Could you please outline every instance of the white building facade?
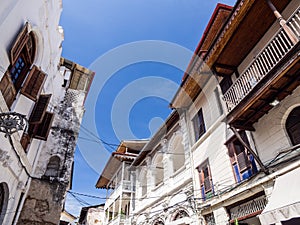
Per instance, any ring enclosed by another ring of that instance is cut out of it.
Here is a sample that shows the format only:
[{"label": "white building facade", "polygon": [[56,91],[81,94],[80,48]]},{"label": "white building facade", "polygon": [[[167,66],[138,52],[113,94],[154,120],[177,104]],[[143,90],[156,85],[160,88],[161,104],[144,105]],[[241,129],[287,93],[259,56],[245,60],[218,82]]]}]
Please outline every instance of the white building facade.
[{"label": "white building facade", "polygon": [[[173,108],[185,111],[184,115],[189,124],[189,135],[193,141],[190,149],[193,153],[194,185],[194,193],[198,211],[200,224],[235,224],[238,220],[238,224],[299,224],[299,204],[300,196],[296,190],[298,185],[299,157],[299,135],[300,129],[299,110],[299,37],[300,32],[299,1],[237,1],[231,13],[227,16],[226,23],[220,27],[217,35],[208,48],[204,48],[205,42],[201,41],[195,53],[200,57],[194,58],[187,71],[189,75],[181,85],[182,87],[172,101]],[[216,27],[210,23],[204,37],[207,40]],[[216,13],[221,10],[217,6]],[[213,21],[218,21],[216,16]]]},{"label": "white building facade", "polygon": [[[66,190],[70,184],[74,152],[79,128],[84,111],[84,102],[93,78],[94,73],[76,64],[61,58],[62,44],[64,37],[63,30],[59,23],[62,6],[62,1],[35,1],[29,0],[21,1],[17,0],[9,1],[1,1],[0,18],[0,27],[2,31],[0,47],[0,108],[1,112],[0,159],[0,224],[57,224],[61,212]],[[5,128],[16,127],[19,131],[8,134],[3,133]]]},{"label": "white building facade", "polygon": [[143,147],[148,141],[146,140],[125,140],[121,141],[115,152],[112,153],[97,182],[96,187],[107,190],[107,198],[104,207],[104,219],[102,223],[112,225],[121,225],[130,224],[130,217],[132,210],[131,208],[133,203],[131,199],[134,199],[135,192],[135,188],[133,184],[133,178],[130,168],[131,164],[137,156]]},{"label": "white building facade", "polygon": [[189,144],[186,125],[184,118],[180,118],[178,113],[174,111],[168,118],[161,128],[154,135],[144,147],[139,155],[132,164],[134,180],[134,185],[136,188],[135,195],[132,202],[131,224],[142,225],[151,224],[155,225],[168,224],[197,224],[197,216],[195,206],[193,203],[193,175],[191,170]]},{"label": "white building facade", "polygon": [[179,89],[170,104],[173,111],[164,124],[143,148],[131,164],[132,180],[135,190],[131,195],[129,219],[130,223],[138,225],[147,224],[155,225],[174,224],[197,224],[220,225],[235,224],[264,225],[279,224],[290,225],[299,224],[300,216],[299,176],[300,166],[300,79],[300,4],[298,0],[277,0],[255,1],[238,0],[234,7],[218,4],[189,65],[184,75]]},{"label": "white building facade", "polygon": [[105,220],[104,204],[100,205],[98,205],[86,207],[83,207],[81,210],[80,216],[78,222],[79,225],[103,225]]},{"label": "white building facade", "polygon": [[[2,1],[0,12],[0,29],[2,30],[0,48],[0,85],[1,89],[0,100],[0,104],[1,114],[9,112],[16,112],[25,115],[28,120],[38,99],[41,94],[48,93],[50,88],[53,84],[53,77],[56,75],[60,76],[58,69],[61,53],[61,46],[63,39],[63,31],[59,24],[60,15],[62,10],[62,2],[30,1],[32,0],[20,1]],[[24,149],[20,143],[24,132],[21,131],[11,136],[14,148],[10,143],[8,138],[4,137],[4,133],[0,134],[1,141],[0,152],[0,197],[0,208],[1,212],[0,221],[1,224],[15,224],[22,206],[31,181],[29,174],[32,176],[38,162],[39,149]],[[35,83],[35,88],[31,85]],[[43,134],[39,133],[41,138]]]}]

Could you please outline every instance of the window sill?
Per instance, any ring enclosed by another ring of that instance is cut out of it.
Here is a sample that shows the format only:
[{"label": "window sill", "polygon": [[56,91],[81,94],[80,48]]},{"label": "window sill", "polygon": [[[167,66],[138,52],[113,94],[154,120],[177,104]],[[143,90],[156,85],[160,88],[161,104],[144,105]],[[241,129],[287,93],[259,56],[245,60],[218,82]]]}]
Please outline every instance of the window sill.
[{"label": "window sill", "polygon": [[185,171],[186,167],[184,164],[183,166],[173,173],[170,177],[171,178],[173,178],[180,174],[181,172]]},{"label": "window sill", "polygon": [[140,199],[141,199],[140,202],[142,199],[146,199],[147,197],[147,193],[143,195],[142,195]]},{"label": "window sill", "polygon": [[161,182],[153,188],[152,191],[156,191],[165,184],[162,182]]}]

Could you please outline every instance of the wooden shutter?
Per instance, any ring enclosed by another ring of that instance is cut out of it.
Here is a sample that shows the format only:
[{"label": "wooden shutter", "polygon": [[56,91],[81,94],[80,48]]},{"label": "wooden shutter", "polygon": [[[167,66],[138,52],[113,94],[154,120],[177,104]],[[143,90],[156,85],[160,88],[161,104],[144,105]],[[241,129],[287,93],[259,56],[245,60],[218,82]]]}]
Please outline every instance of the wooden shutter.
[{"label": "wooden shutter", "polygon": [[13,45],[12,46],[10,53],[10,56],[11,64],[14,65],[19,56],[27,42],[29,37],[28,33],[29,31],[29,25],[30,24],[26,23],[22,30],[17,37]]},{"label": "wooden shutter", "polygon": [[48,95],[40,95],[40,96],[34,107],[34,108],[30,116],[29,121],[32,124],[37,124],[41,123],[46,112],[47,107],[51,97],[51,94],[46,94]]},{"label": "wooden shutter", "polygon": [[237,155],[237,159],[240,171],[243,171],[249,167],[250,165],[248,158],[244,150],[242,153],[241,151],[241,153]]},{"label": "wooden shutter", "polygon": [[54,116],[54,114],[49,112],[46,112],[43,118],[43,121],[39,124],[37,126],[36,133],[35,131],[34,138],[35,138],[43,140],[47,140],[47,138],[49,134],[52,123]]},{"label": "wooden shutter", "polygon": [[202,109],[200,109],[198,113],[199,123],[199,136],[200,134],[199,138],[204,134],[206,130],[205,129],[205,125],[203,115]]},{"label": "wooden shutter", "polygon": [[36,101],[41,90],[43,85],[46,78],[46,74],[40,70],[37,66],[33,66],[25,82],[21,91],[22,94],[34,101]]},{"label": "wooden shutter", "polygon": [[31,140],[31,136],[29,134],[23,133],[23,134],[20,141],[23,148],[26,153],[28,152],[28,149],[27,149],[29,145]]},{"label": "wooden shutter", "polygon": [[17,95],[13,82],[11,80],[9,73],[5,73],[1,80],[0,85],[0,91],[1,91],[4,98],[8,107],[9,108],[10,108],[15,99],[16,93]]},{"label": "wooden shutter", "polygon": [[87,91],[89,88],[91,84],[92,78],[93,80],[93,75],[89,74],[88,70],[84,69],[85,68],[80,68],[80,66],[77,68],[75,68],[72,74],[71,80],[70,83],[69,88],[76,90],[80,90]]},{"label": "wooden shutter", "polygon": [[198,115],[197,115],[193,118],[192,122],[193,120],[194,131],[195,137],[195,141],[196,141],[198,140],[200,136],[199,133],[200,135],[199,130],[199,122]]},{"label": "wooden shutter", "polygon": [[193,119],[193,123],[194,127],[195,137],[196,141],[204,134],[206,130],[205,129],[205,125],[203,115],[202,109],[200,109]]},{"label": "wooden shutter", "polygon": [[212,188],[211,184],[211,180],[210,173],[208,165],[207,165],[204,167],[203,168],[204,184],[205,192],[209,192]]},{"label": "wooden shutter", "polygon": [[236,159],[235,161],[235,153],[234,146],[233,142],[229,142],[227,145],[229,157],[230,157],[230,160],[232,164],[235,163]]},{"label": "wooden shutter", "polygon": [[77,90],[81,77],[82,75],[83,77],[83,72],[80,71],[76,69],[74,69],[74,71],[72,75],[71,80],[69,87],[69,88]]}]

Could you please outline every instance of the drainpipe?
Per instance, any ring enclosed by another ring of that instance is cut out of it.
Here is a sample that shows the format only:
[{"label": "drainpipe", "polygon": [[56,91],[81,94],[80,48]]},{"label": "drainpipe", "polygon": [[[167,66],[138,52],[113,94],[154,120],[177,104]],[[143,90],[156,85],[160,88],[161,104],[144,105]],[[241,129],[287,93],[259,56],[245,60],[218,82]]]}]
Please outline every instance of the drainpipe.
[{"label": "drainpipe", "polygon": [[284,30],[294,45],[298,43],[298,38],[290,28],[290,27],[287,26],[287,22],[286,21],[278,11],[271,1],[272,0],[266,0],[267,3],[270,8],[273,12],[275,16],[278,20],[280,24],[280,25]]},{"label": "drainpipe", "polygon": [[250,146],[248,146],[248,145],[242,138],[239,133],[234,127],[230,126],[230,128],[233,132],[242,145],[252,154],[256,161],[259,165],[262,171],[267,175],[269,174],[269,171],[268,170],[262,162],[258,156],[253,149],[252,150]]}]

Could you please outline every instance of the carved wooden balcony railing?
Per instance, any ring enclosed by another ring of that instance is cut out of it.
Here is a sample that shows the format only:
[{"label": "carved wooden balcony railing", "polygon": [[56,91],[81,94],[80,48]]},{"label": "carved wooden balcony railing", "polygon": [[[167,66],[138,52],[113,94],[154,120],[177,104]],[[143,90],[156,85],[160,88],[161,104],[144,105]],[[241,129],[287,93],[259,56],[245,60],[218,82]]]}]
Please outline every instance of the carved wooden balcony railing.
[{"label": "carved wooden balcony railing", "polygon": [[[281,28],[260,52],[257,56],[244,71],[234,83],[226,92],[223,97],[226,103],[229,112],[233,110],[267,74],[286,56],[295,45],[289,38],[283,29]],[[297,36],[299,43],[300,31],[300,8],[298,8],[288,21],[287,24],[290,28]]]}]

